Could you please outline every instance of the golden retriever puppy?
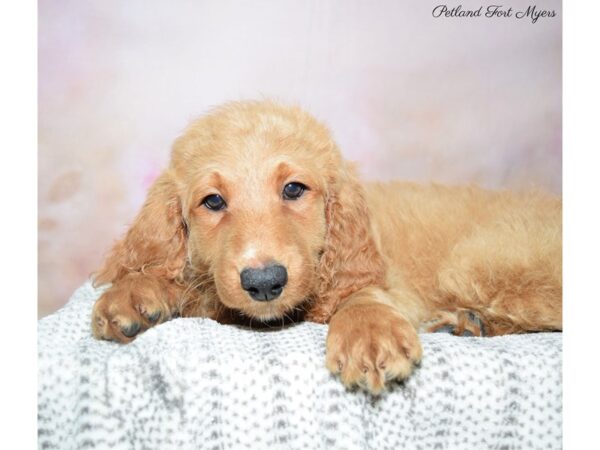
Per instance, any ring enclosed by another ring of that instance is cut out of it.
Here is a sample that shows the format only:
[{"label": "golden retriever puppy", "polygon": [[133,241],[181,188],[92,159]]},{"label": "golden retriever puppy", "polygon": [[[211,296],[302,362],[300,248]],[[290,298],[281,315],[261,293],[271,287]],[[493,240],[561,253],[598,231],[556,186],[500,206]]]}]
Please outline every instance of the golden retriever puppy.
[{"label": "golden retriever puppy", "polygon": [[417,331],[452,330],[455,334],[488,335],[562,329],[561,200],[541,193],[497,193],[473,187],[420,186],[412,183],[360,183],[352,167],[343,160],[327,129],[304,111],[267,101],[228,103],[195,122],[174,142],[170,164],[151,187],[146,202],[124,238],[118,242],[95,277],[95,284],[111,284],[93,307],[92,332],[98,338],[129,342],[141,331],[177,315],[208,317],[224,323],[270,324],[302,319],[329,324],[326,366],[348,386],[359,386],[377,395],[391,380],[406,378],[423,355]]}]

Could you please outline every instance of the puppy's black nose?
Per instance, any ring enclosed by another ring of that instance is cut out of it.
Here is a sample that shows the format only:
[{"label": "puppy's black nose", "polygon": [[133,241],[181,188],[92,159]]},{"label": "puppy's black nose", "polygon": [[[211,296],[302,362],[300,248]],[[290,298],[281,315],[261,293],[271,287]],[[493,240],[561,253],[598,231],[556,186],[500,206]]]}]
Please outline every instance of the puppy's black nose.
[{"label": "puppy's black nose", "polygon": [[285,267],[278,264],[267,266],[263,268],[247,268],[242,271],[240,275],[241,285],[255,301],[270,301],[278,298],[287,282],[287,271]]}]

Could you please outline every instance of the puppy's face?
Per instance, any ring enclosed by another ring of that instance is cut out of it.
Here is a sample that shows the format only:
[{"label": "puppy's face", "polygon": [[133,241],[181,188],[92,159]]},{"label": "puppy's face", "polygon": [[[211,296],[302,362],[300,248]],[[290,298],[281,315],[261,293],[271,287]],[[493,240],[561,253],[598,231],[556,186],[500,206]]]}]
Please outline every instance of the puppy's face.
[{"label": "puppy's face", "polygon": [[280,109],[275,105],[246,104],[242,107],[221,109],[195,123],[175,143],[171,165],[177,175],[182,201],[184,218],[188,226],[188,260],[198,272],[206,271],[213,277],[219,299],[224,305],[263,321],[281,317],[311,296],[316,288],[317,266],[324,245],[326,229],[325,204],[332,171],[340,162],[339,155],[326,129],[309,116],[296,109]]}]

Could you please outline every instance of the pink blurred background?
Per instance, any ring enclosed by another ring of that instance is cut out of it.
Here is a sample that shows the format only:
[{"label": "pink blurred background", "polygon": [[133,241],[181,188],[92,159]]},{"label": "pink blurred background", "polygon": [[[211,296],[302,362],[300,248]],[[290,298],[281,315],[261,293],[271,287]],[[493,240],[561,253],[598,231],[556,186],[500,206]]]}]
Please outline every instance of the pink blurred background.
[{"label": "pink blurred background", "polygon": [[[213,106],[231,99],[270,97],[301,104],[329,125],[347,158],[358,161],[365,179],[385,180],[395,178],[453,183],[475,182],[491,188],[521,188],[536,186],[561,194],[561,92],[562,12],[560,0],[539,2],[538,9],[555,10],[558,17],[532,20],[511,18],[433,18],[432,11],[440,2],[384,0],[369,2],[360,0],[196,1],[39,0],[39,317],[58,309],[101,262],[110,245],[125,231],[144,199],[147,188],[167,162],[171,143],[189,121]],[[504,1],[504,8],[526,9],[530,1]],[[461,1],[462,9],[474,9],[489,3]]]}]

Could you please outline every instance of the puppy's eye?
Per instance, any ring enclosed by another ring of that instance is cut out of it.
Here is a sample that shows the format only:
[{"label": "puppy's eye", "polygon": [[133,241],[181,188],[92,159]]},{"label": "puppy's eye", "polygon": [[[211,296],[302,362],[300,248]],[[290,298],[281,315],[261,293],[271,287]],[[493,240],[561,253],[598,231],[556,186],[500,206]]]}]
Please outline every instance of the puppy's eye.
[{"label": "puppy's eye", "polygon": [[286,184],[283,190],[282,195],[284,199],[289,200],[295,200],[302,196],[308,188],[301,183],[295,182],[290,183]]},{"label": "puppy's eye", "polygon": [[201,203],[207,208],[211,210],[218,211],[223,209],[227,206],[224,200],[220,195],[216,194],[212,194],[204,198]]}]

